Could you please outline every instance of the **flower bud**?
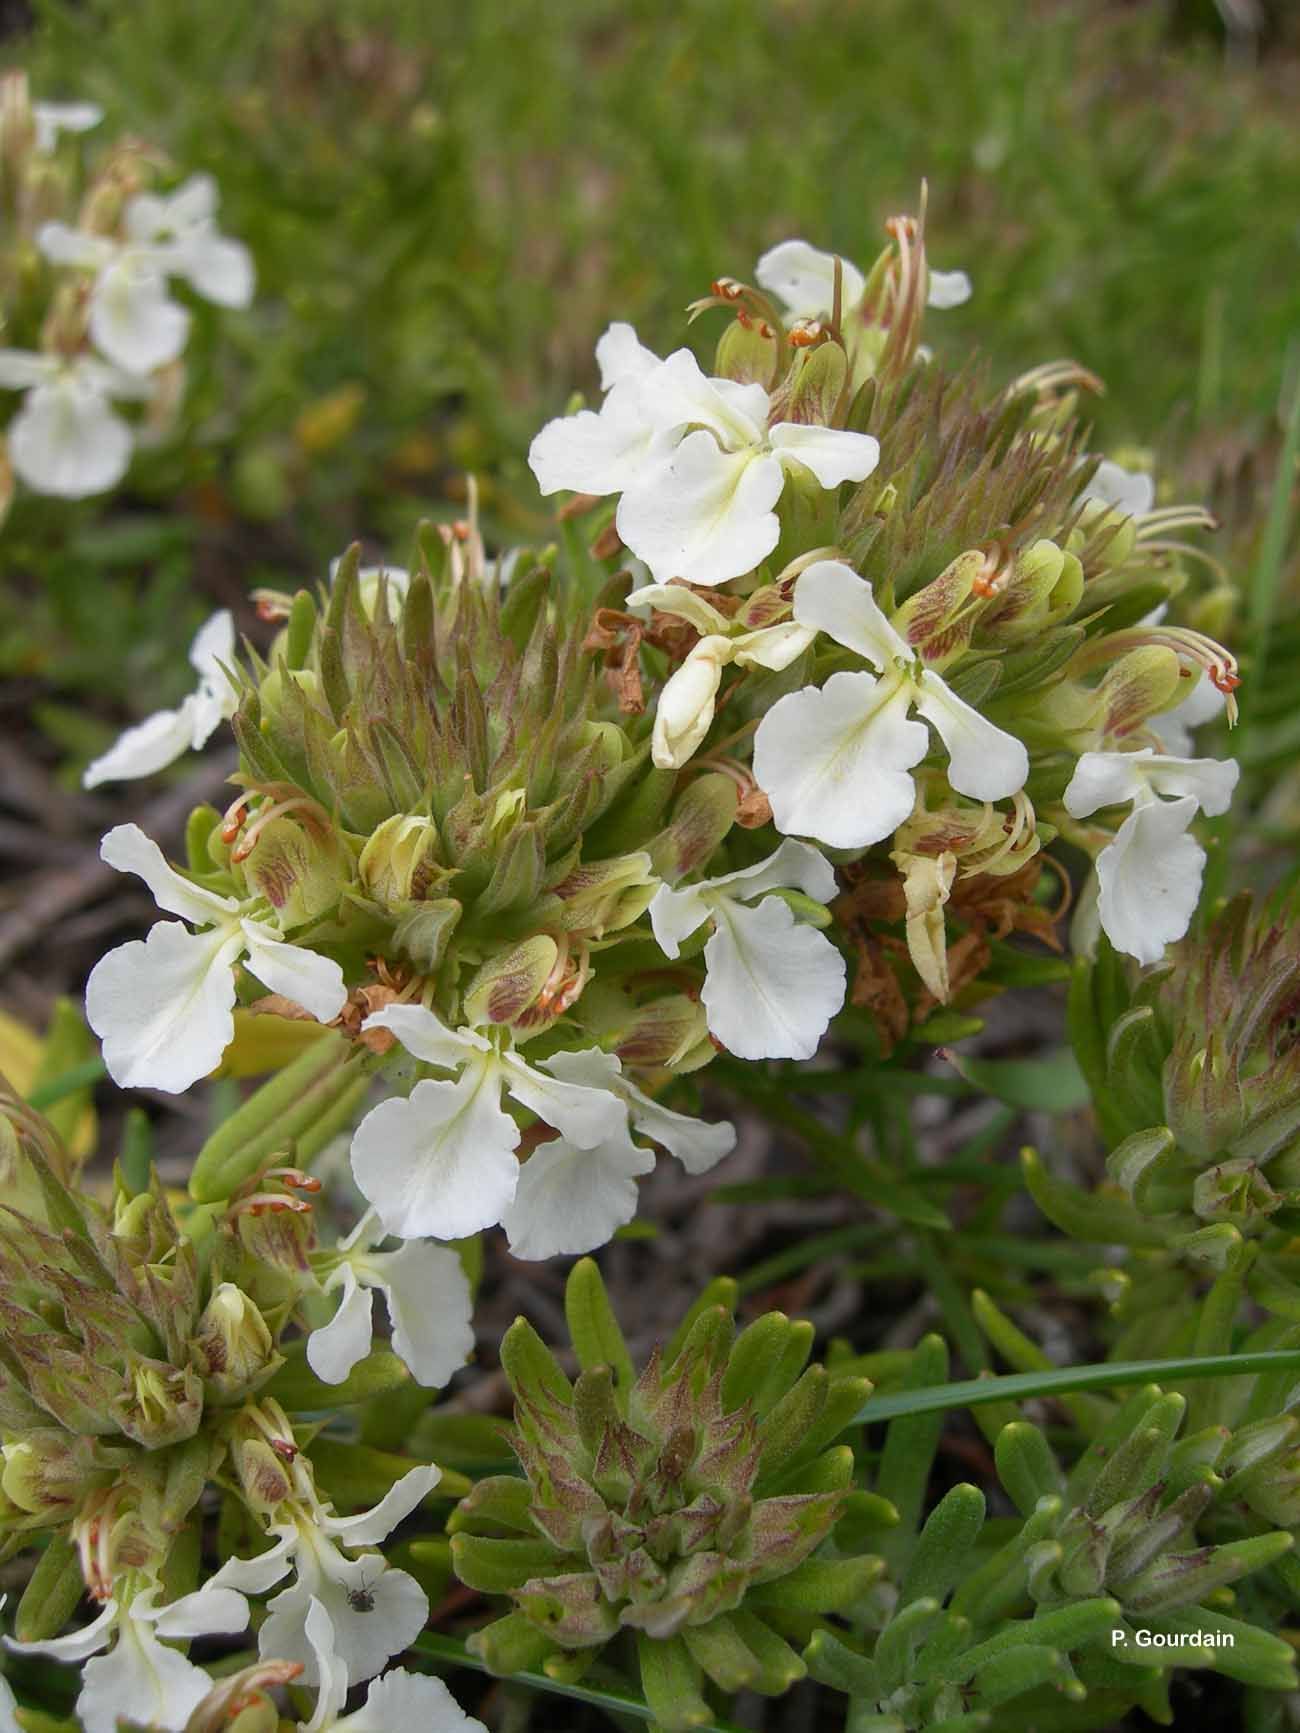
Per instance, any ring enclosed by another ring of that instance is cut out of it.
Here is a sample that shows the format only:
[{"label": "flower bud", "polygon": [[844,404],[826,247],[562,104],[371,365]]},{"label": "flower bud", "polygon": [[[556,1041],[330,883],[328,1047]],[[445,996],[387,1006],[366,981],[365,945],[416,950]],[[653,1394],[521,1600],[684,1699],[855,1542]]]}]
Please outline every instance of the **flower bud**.
[{"label": "flower bud", "polygon": [[710,773],[692,781],[676,802],[667,826],[650,845],[651,858],[657,873],[671,883],[696,870],[711,857],[734,823],[738,797],[737,785],[721,773]]},{"label": "flower bud", "polygon": [[417,816],[395,815],[382,823],[370,836],[358,860],[358,875],[366,894],[387,908],[398,908],[410,901],[423,899],[433,881],[446,875],[436,862],[439,842],[437,828],[431,819]]},{"label": "flower bud", "polygon": [[298,816],[285,815],[260,823],[255,816],[248,823],[245,834],[253,843],[245,853],[245,838],[236,844],[231,858],[239,862],[251,890],[270,901],[278,925],[285,931],[315,919],[334,909],[351,875],[345,855],[330,830],[317,819],[309,823],[298,823]]},{"label": "flower bud", "polygon": [[769,390],[778,373],[781,362],[781,338],[770,322],[748,316],[734,320],[724,330],[717,347],[714,369],[715,376],[743,384],[756,383]]},{"label": "flower bud", "polygon": [[193,1365],[203,1379],[207,1393],[219,1400],[238,1399],[261,1385],[283,1361],[275,1350],[272,1335],[261,1313],[245,1293],[228,1281],[218,1285],[202,1314],[192,1345]]}]

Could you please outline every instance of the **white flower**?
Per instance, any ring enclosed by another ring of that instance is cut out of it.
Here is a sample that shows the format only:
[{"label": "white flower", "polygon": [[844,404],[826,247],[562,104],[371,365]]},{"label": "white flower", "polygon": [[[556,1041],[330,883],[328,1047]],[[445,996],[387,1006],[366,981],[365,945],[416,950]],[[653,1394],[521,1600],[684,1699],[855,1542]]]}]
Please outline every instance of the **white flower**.
[{"label": "white flower", "polygon": [[331,1322],[309,1335],[306,1352],[309,1365],[324,1382],[340,1384],[371,1348],[373,1289],[384,1293],[392,1328],[392,1347],[421,1385],[440,1389],[473,1352],[472,1295],[461,1261],[454,1251],[420,1241],[409,1241],[393,1252],[375,1252],[372,1247],[386,1236],[370,1211],[337,1248],[338,1261],[322,1283],[326,1293],[342,1289],[339,1306]]},{"label": "white flower", "polygon": [[429,1610],[426,1594],[409,1574],[390,1567],[380,1552],[367,1552],[357,1559],[346,1555],[357,1548],[375,1546],[415,1509],[440,1479],[440,1470],[433,1465],[412,1468],[371,1511],[340,1518],[314,1495],[285,1501],[283,1519],[268,1526],[277,1544],[253,1558],[228,1558],[206,1586],[255,1594],[264,1592],[292,1572],[295,1580],[272,1599],[259,1633],[259,1653],[265,1658],[301,1662],[303,1684],[317,1684],[320,1679],[318,1652],[306,1628],[312,1605],[322,1604],[331,1621],[334,1639],[332,1654],[345,1668],[348,1681],[359,1682],[377,1674],[391,1656],[407,1648],[424,1625]]},{"label": "white flower", "polygon": [[212,1687],[208,1675],[178,1651],[164,1645],[160,1638],[182,1639],[214,1633],[238,1633],[248,1625],[249,1612],[243,1596],[213,1579],[203,1589],[164,1606],[155,1605],[157,1590],[151,1586],[122,1599],[110,1598],[92,1624],[58,1638],[25,1643],[6,1637],[6,1645],[16,1653],[45,1655],[63,1661],[84,1663],[76,1712],[86,1733],[115,1733],[121,1719],[174,1733],[181,1733],[194,1709]]},{"label": "white flower", "polygon": [[348,1670],[338,1652],[332,1620],[322,1601],[312,1600],[304,1622],[305,1633],[315,1655],[318,1690],[317,1702],[310,1722],[300,1725],[301,1733],[328,1733],[332,1728],[352,1733],[488,1733],[482,1723],[463,1712],[441,1679],[396,1668],[371,1684],[363,1707],[349,1716],[341,1716],[349,1685]]},{"label": "white flower", "polygon": [[362,1028],[388,1028],[415,1058],[456,1073],[454,1079],[419,1081],[408,1098],[384,1101],[363,1120],[352,1139],[351,1158],[356,1183],[389,1231],[404,1238],[460,1238],[498,1223],[515,1196],[521,1172],[515,1154],[522,1133],[500,1102],[503,1092],[557,1130],[580,1150],[593,1150],[626,1129],[627,1107],[608,1091],[561,1082],[471,1028],[452,1030],[422,1006],[391,1005],[367,1018]]},{"label": "white flower", "polygon": [[4,348],[0,353],[0,389],[26,391],[26,396],[7,433],[9,456],[16,474],[35,492],[68,498],[81,498],[108,490],[120,480],[128,468],[132,446],[132,430],[111,408],[111,399],[143,399],[150,395],[150,385],[84,354],[73,359]]},{"label": "white flower", "polygon": [[1177,706],[1148,719],[1147,726],[1157,737],[1166,753],[1176,756],[1190,757],[1194,746],[1194,730],[1220,715],[1226,706],[1227,695],[1213,683],[1203,671],[1199,671],[1190,692]]},{"label": "white flower", "polygon": [[198,688],[184,699],[178,709],[160,711],[125,732],[108,752],[92,762],[84,774],[83,785],[89,789],[107,781],[145,777],[171,763],[185,751],[202,747],[222,721],[234,715],[239,694],[221,665],[234,664],[235,632],[231,614],[224,610],[213,615],[198,631],[189,650],[189,659],[199,676]]},{"label": "white flower", "polygon": [[[591,1149],[580,1149],[562,1137],[538,1146],[521,1168],[516,1195],[500,1218],[514,1256],[529,1259],[585,1253],[609,1241],[616,1229],[634,1218],[638,1199],[637,1178],[653,1170],[654,1155],[633,1143],[625,1128]],[[705,1173],[733,1149],[737,1138],[731,1124],[709,1124],[660,1106],[625,1077],[617,1056],[593,1049],[557,1053],[540,1065],[566,1083],[608,1092],[624,1101],[634,1130],[664,1146],[693,1174]]]},{"label": "white flower", "polygon": [[194,175],[168,195],[139,194],[126,205],[125,226],[131,241],[159,249],[167,275],[183,277],[200,296],[226,308],[244,308],[251,302],[255,280],[252,258],[244,244],[221,234],[216,226],[217,186],[210,176]]},{"label": "white flower", "polygon": [[1146,964],[1160,961],[1166,944],[1183,936],[1197,907],[1205,859],[1204,850],[1187,832],[1199,809],[1214,817],[1228,810],[1239,773],[1236,762],[1161,756],[1149,748],[1127,752],[1087,752],[1080,758],[1062,801],[1071,817],[1083,818],[1104,807],[1131,804],[1132,810],[1097,859],[1098,909],[1101,925],[1114,947]]},{"label": "white flower", "polygon": [[63,132],[78,134],[93,129],[103,118],[103,110],[99,105],[91,102],[58,103],[40,102],[32,104],[32,115],[36,130],[36,150],[42,154],[48,154],[56,148],[59,136]]},{"label": "white flower", "polygon": [[1081,500],[1097,501],[1121,514],[1132,517],[1140,517],[1150,512],[1154,504],[1155,490],[1153,477],[1140,472],[1130,472],[1117,463],[1107,459],[1099,464],[1095,474],[1079,496]]},{"label": "white flower", "polygon": [[6,1679],[0,1676],[0,1733],[24,1733],[16,1718],[17,1703],[11,1688]]},{"label": "white flower", "polygon": [[694,754],[711,727],[723,669],[731,663],[777,671],[787,668],[812,642],[816,632],[793,621],[734,633],[727,618],[694,592],[680,585],[647,585],[632,592],[626,600],[629,610],[645,605],[684,618],[703,635],[662,688],[656,710],[652,740],[652,760],[659,768],[679,768]]},{"label": "white flower", "polygon": [[803,466],[824,489],[867,478],[878,463],[879,443],[871,436],[801,423],[779,422],[769,427],[770,399],[762,386],[706,377],[691,353],[684,349],[649,367],[644,350],[633,360],[623,338],[606,373],[614,380],[601,410],[550,422],[534,440],[528,459],[544,493],[564,488],[598,494],[621,493],[615,524],[624,543],[661,582],[675,576],[703,585],[718,585],[752,570],[775,549],[781,531],[775,509],[791,465]]},{"label": "white flower", "polygon": [[676,958],[684,941],[708,920],[714,929],[703,950],[707,973],[701,996],[709,1030],[730,1052],[743,1059],[812,1057],[829,1022],[843,1003],[846,975],[843,957],[821,933],[797,920],[785,899],[767,894],[779,888],[795,888],[821,902],[830,901],[836,890],[833,868],[815,849],[788,839],[764,862],[717,878],[678,888],[661,887],[648,910],[657,942],[669,958]]},{"label": "white flower", "polygon": [[987,802],[1010,796],[1022,787],[1029,771],[1024,744],[992,724],[957,696],[937,673],[926,668],[876,604],[870,585],[840,561],[818,561],[797,579],[792,610],[798,623],[821,630],[871,663],[881,673],[835,672],[821,689],[809,687],[778,700],[756,731],[753,760],[754,777],[769,798],[778,830],[814,837],[830,846],[863,848],[890,836],[913,810],[915,791],[911,771],[931,750],[927,727],[908,717],[912,709],[934,726],[948,752],[948,781],[956,791]]},{"label": "white flower", "polygon": [[[828,318],[833,309],[836,255],[818,250],[802,239],[793,239],[774,246],[759,259],[756,269],[756,282],[783,303],[790,318]],[[973,290],[968,276],[962,271],[942,272],[931,270],[928,291],[928,305],[940,311],[957,306],[968,300]],[[846,312],[860,301],[867,284],[861,270],[841,257],[841,309]]]},{"label": "white flower", "polygon": [[56,264],[95,272],[88,308],[88,327],[97,347],[112,361],[128,371],[143,374],[176,360],[185,347],[190,325],[190,313],[169,297],[168,280],[179,277],[205,298],[227,307],[246,307],[252,296],[253,274],[250,256],[243,245],[220,235],[215,225],[216,190],[209,177],[196,176],[168,197],[142,193],[129,200],[124,215],[126,238],[123,242],[54,222],[43,225],[36,238],[41,251]]},{"label": "white flower", "polygon": [[192,934],[180,921],[154,924],[145,940],[128,942],[103,957],[92,972],[86,988],[86,1018],[103,1043],[104,1059],[111,1076],[122,1087],[152,1087],[179,1094],[215,1067],[233,1036],[234,970],[239,959],[271,991],[292,999],[324,1023],[339,1015],[348,994],[338,963],[283,940],[275,927],[249,913],[266,906],[220,895],[190,882],[168,864],[157,845],[133,823],[116,827],[103,838],[100,857],[118,871],[135,873],[145,881],[160,909],[179,916],[201,930]]}]

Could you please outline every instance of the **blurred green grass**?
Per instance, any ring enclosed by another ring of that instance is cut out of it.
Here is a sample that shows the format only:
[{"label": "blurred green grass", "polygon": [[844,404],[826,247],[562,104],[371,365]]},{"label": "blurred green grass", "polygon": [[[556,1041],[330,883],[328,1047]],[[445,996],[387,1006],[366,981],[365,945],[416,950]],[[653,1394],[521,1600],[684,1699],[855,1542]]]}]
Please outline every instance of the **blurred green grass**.
[{"label": "blurred green grass", "polygon": [[[482,476],[488,523],[502,539],[548,533],[523,457],[532,432],[575,388],[595,385],[591,346],[610,318],[629,317],[656,348],[683,340],[682,308],[718,274],[747,275],[762,248],[793,233],[869,261],[889,213],[912,207],[927,176],[933,261],[973,275],[973,302],[931,322],[936,347],[954,361],[979,344],[1002,376],[1069,353],[1108,381],[1095,415],[1103,438],[1169,448],[1199,424],[1264,425],[1274,410],[1285,340],[1300,326],[1300,142],[1296,63],[1280,55],[1256,68],[1226,65],[1211,33],[1174,33],[1167,4],[1008,0],[681,0],[474,0],[275,0],[38,0],[34,33],[6,46],[44,95],[101,100],[110,130],[136,130],[165,144],[179,167],[219,177],[225,226],[251,243],[261,273],[257,305],[199,348],[183,441],[137,466],[130,499],[72,514],[29,501],[11,519],[1,598],[6,672],[32,674],[53,698],[45,722],[76,748],[75,700],[101,692],[120,720],[184,689],[175,654],[209,606],[260,582],[302,582],[357,533],[399,556],[418,516],[455,511],[466,468]],[[693,335],[705,355],[716,333],[704,320]]]}]

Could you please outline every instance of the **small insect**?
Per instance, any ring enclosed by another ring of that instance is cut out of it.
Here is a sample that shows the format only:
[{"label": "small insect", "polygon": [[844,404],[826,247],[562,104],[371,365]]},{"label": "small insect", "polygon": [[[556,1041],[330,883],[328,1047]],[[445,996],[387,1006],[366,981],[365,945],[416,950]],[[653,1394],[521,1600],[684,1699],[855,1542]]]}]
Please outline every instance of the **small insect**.
[{"label": "small insect", "polygon": [[353,1610],[360,1613],[368,1613],[374,1610],[375,1598],[373,1592],[373,1584],[368,1584],[364,1580],[357,1586],[348,1591],[347,1599]]}]

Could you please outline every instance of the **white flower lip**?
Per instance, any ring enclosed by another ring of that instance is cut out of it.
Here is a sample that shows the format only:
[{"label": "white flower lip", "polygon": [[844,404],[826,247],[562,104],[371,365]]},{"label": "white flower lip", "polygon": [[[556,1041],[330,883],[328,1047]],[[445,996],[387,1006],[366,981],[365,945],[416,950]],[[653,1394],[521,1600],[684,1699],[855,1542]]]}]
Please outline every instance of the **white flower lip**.
[{"label": "white flower lip", "polygon": [[409,1241],[391,1253],[371,1249],[385,1235],[369,1215],[338,1247],[339,1262],[324,1284],[326,1293],[341,1288],[340,1304],[332,1320],[309,1336],[305,1353],[312,1370],[327,1383],[341,1383],[372,1348],[373,1290],[384,1293],[392,1327],[392,1347],[422,1386],[440,1389],[473,1353],[472,1298],[468,1280],[456,1252],[427,1242]]},{"label": "white flower lip", "polygon": [[151,1087],[178,1094],[215,1068],[233,1036],[234,970],[239,958],[271,992],[283,993],[324,1023],[340,1014],[348,994],[338,963],[283,940],[274,927],[247,914],[245,905],[191,883],[168,864],[157,845],[132,823],[111,830],[102,841],[100,855],[111,867],[142,877],[161,910],[180,916],[200,930],[192,932],[178,921],[156,923],[144,941],[130,941],[104,956],[91,973],[86,990],[86,1018],[102,1042],[105,1062],[114,1081],[123,1087]]},{"label": "white flower lip", "polygon": [[1025,746],[959,698],[935,671],[922,668],[912,649],[883,615],[867,582],[842,561],[826,560],[809,565],[795,584],[793,611],[797,624],[826,634],[869,662],[880,674],[843,670],[832,675],[821,688],[807,687],[778,700],[756,730],[753,763],[755,778],[770,800],[776,827],[787,834],[810,836],[829,846],[863,848],[888,838],[912,811],[916,792],[910,772],[931,750],[928,730],[908,715],[913,710],[931,724],[947,752],[949,782],[956,791],[987,802],[1010,796],[1022,788],[1030,770]]},{"label": "white flower lip", "polygon": [[842,1006],[847,975],[843,958],[821,932],[798,922],[786,901],[766,893],[787,887],[822,902],[835,895],[835,874],[826,859],[806,844],[787,838],[766,861],[719,877],[679,888],[662,887],[650,904],[649,915],[656,940],[669,958],[676,958],[684,941],[708,920],[714,926],[703,952],[707,973],[702,995],[709,1031],[731,1052],[743,1059],[812,1057],[831,1019]]},{"label": "white flower lip", "polygon": [[130,427],[111,407],[112,400],[148,397],[150,384],[86,355],[67,362],[60,357],[17,350],[0,350],[0,389],[24,390],[27,395],[7,431],[8,451],[16,475],[35,492],[66,498],[81,498],[104,492],[121,480],[129,464],[133,441]]},{"label": "white flower lip", "polygon": [[[414,1510],[440,1479],[440,1469],[431,1465],[409,1469],[372,1510],[341,1518],[316,1498],[311,1507],[297,1505],[268,1531],[277,1544],[252,1558],[230,1557],[209,1581],[208,1588],[234,1589],[241,1595],[264,1593],[292,1572],[294,1580],[268,1603],[268,1616],[259,1630],[259,1654],[302,1663],[304,1684],[320,1683],[318,1651],[309,1634],[307,1622],[315,1603],[324,1607],[333,1627],[336,1657],[346,1669],[346,1681],[359,1683],[379,1672],[390,1658],[410,1645],[428,1617],[428,1601],[423,1591],[409,1574],[388,1566],[381,1553],[368,1552],[359,1558],[347,1557],[347,1551],[377,1545]],[[352,1606],[351,1593],[363,1587],[372,1603],[364,1612]]]},{"label": "white flower lip", "polygon": [[1166,946],[1186,934],[1199,900],[1205,860],[1205,850],[1187,833],[1199,810],[1213,817],[1228,811],[1239,774],[1237,762],[1175,757],[1144,748],[1133,751],[1099,751],[1082,754],[1062,799],[1066,810],[1074,818],[1084,818],[1101,809],[1126,804],[1133,808],[1096,860],[1100,924],[1114,947],[1147,966],[1161,960]]},{"label": "white flower lip", "polygon": [[[653,1155],[630,1140],[634,1130],[663,1144],[692,1171],[703,1171],[728,1152],[735,1142],[731,1126],[708,1126],[660,1107],[624,1076],[618,1058],[595,1049],[557,1054],[534,1067],[509,1048],[499,1051],[475,1029],[452,1030],[422,1006],[386,1006],[363,1026],[389,1028],[415,1058],[458,1074],[452,1080],[424,1079],[404,1099],[385,1100],[362,1121],[352,1141],[352,1167],[357,1184],[388,1231],[409,1239],[424,1235],[449,1240],[501,1224],[517,1256],[540,1257],[593,1250],[636,1213],[636,1179],[653,1168]],[[515,1155],[522,1132],[501,1103],[504,1094],[559,1132],[558,1138],[539,1144],[522,1168]],[[349,1295],[353,1316],[338,1326],[353,1353],[369,1323],[364,1300]]]},{"label": "white flower lip", "polygon": [[83,1663],[77,1712],[86,1733],[115,1733],[120,1719],[130,1718],[173,1733],[182,1733],[191,1715],[212,1685],[206,1672],[159,1639],[183,1639],[206,1634],[233,1634],[245,1630],[250,1616],[243,1595],[213,1579],[199,1590],[167,1605],[157,1606],[155,1588],[137,1592],[126,1603],[111,1597],[92,1624],[57,1638],[25,1643],[6,1637],[6,1646],[16,1653],[48,1656],[58,1660]]},{"label": "white flower lip", "polygon": [[188,750],[198,750],[237,708],[238,693],[223,667],[234,664],[235,632],[231,613],[221,609],[199,629],[188,656],[199,677],[197,688],[174,710],[159,711],[123,733],[111,749],[91,763],[83,775],[83,787],[92,788],[108,781],[134,779],[150,775],[171,763]]}]

